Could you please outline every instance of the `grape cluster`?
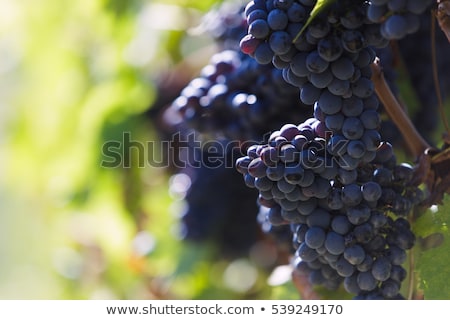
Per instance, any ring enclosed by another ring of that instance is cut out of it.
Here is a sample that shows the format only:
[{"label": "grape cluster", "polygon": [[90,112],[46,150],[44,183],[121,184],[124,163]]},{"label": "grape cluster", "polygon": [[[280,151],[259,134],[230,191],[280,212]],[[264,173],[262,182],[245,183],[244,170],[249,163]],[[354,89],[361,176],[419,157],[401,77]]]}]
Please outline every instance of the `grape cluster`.
[{"label": "grape cluster", "polygon": [[[236,170],[243,175],[245,184],[237,182],[227,168],[191,168],[192,183],[186,195],[188,209],[182,220],[186,228],[186,238],[199,239],[206,234],[224,234],[230,243],[240,237],[232,231],[250,229],[250,220],[259,222],[263,230],[276,236],[282,245],[289,243],[296,272],[308,278],[311,284],[320,285],[332,290],[342,286],[357,299],[403,299],[400,289],[407,272],[402,266],[415,240],[408,219],[409,212],[422,201],[422,192],[413,183],[413,168],[405,163],[398,163],[381,121],[379,101],[374,92],[371,66],[377,55],[388,65],[392,57],[389,42],[415,32],[418,15],[428,8],[430,1],[398,0],[383,1],[339,0],[332,2],[309,22],[316,0],[252,0],[244,8],[236,9],[219,20],[215,39],[226,49],[214,55],[197,78],[193,79],[171,106],[184,120],[183,125],[205,136],[221,137],[238,142],[246,154],[235,162]],[[241,53],[236,47],[238,35]]]},{"label": "grape cluster", "polygon": [[390,40],[379,21],[368,20],[368,12],[373,9],[373,2],[339,0],[328,6],[307,25],[307,20],[316,4],[315,0],[253,0],[245,8],[249,33],[240,41],[241,49],[263,65],[272,64],[283,72],[284,80],[300,89],[300,100],[305,104],[314,106],[314,116],[299,125],[287,124],[272,133],[266,144],[256,144],[247,149],[247,155],[237,160],[236,169],[243,174],[246,185],[259,191],[259,203],[265,214],[265,223],[274,226],[288,226],[293,238],[296,271],[309,278],[310,282],[333,290],[343,284],[347,291],[362,299],[401,299],[400,286],[407,273],[402,266],[406,258],[406,251],[414,245],[415,238],[407,219],[408,214],[422,199],[420,190],[412,184],[413,168],[407,164],[397,164],[391,143],[381,142],[379,102],[375,95],[371,67],[377,53],[382,53]]},{"label": "grape cluster", "polygon": [[214,136],[221,135],[229,139],[243,141],[261,141],[265,133],[269,132],[273,125],[280,125],[290,119],[301,122],[312,114],[311,109],[299,102],[297,88],[285,83],[280,70],[268,65],[259,65],[254,59],[234,50],[226,50],[216,54],[211,58],[210,63],[201,70],[200,76],[192,80],[172,105],[182,116],[187,126],[199,132]]},{"label": "grape cluster", "polygon": [[[194,160],[183,172],[188,180],[184,197],[185,209],[181,219],[181,232],[183,239],[198,242],[209,240],[217,244],[222,257],[245,255],[253,244],[257,241],[258,227],[256,223],[258,209],[256,201],[257,192],[246,187],[241,178],[231,164],[241,154],[237,149],[225,146],[226,141],[221,142],[223,147],[211,148],[212,151],[205,148],[192,150],[197,153],[196,158],[203,160],[195,164]],[[222,162],[217,164],[217,159],[226,159]]]},{"label": "grape cluster", "polygon": [[377,26],[367,21],[365,11],[368,4],[363,0],[355,1],[341,0],[333,3],[312,20],[310,24],[305,26],[316,1],[270,1],[256,0],[249,3],[246,8],[248,28],[248,35],[241,40],[241,47],[242,51],[252,56],[261,64],[273,63],[277,68],[283,69],[283,75],[288,82],[301,88],[301,100],[307,104],[313,104],[325,89],[338,96],[343,97],[348,96],[357,91],[360,83],[368,76],[363,68],[367,66],[368,52],[360,54],[367,46],[382,47],[387,45],[387,40],[383,38]]},{"label": "grape cluster", "polygon": [[412,185],[413,168],[406,164],[397,164],[390,143],[382,143],[378,146],[374,160],[370,163],[359,166],[357,170],[349,171],[341,168],[335,157],[329,151],[332,146],[321,135],[321,124],[319,120],[312,118],[299,125],[288,124],[272,134],[267,144],[251,146],[247,151],[247,156],[238,159],[236,163],[237,170],[243,174],[246,185],[259,190],[259,204],[266,208],[266,223],[275,226],[288,225],[293,235],[293,243],[295,250],[295,265],[298,272],[309,277],[310,283],[334,290],[343,282],[346,290],[360,298],[401,298],[399,290],[406,273],[401,264],[405,261],[406,251],[414,245],[415,237],[406,218],[412,207],[421,200],[421,191]]},{"label": "grape cluster", "polygon": [[[217,9],[208,13],[203,22],[203,28],[212,36],[220,51],[212,56],[209,63],[200,72],[199,76],[192,80],[172,103],[170,111],[182,116],[182,122],[179,128],[184,134],[195,133],[196,139],[206,144],[216,143],[218,138],[222,140],[218,149],[225,152],[211,154],[205,149],[190,150],[191,155],[178,155],[190,165],[181,173],[186,173],[190,178],[191,183],[184,198],[186,209],[181,218],[183,239],[194,241],[212,240],[225,252],[232,254],[244,253],[256,240],[256,232],[259,228],[255,220],[259,210],[256,201],[258,192],[247,188],[232,165],[237,155],[241,155],[236,143],[237,141],[244,150],[247,143],[264,140],[264,135],[271,130],[273,125],[280,125],[288,120],[300,122],[311,116],[312,110],[298,101],[298,90],[283,80],[282,72],[269,65],[260,65],[252,58],[240,52],[239,41],[246,34],[247,26],[243,13],[244,7],[229,3],[225,3]],[[225,163],[218,167],[204,161],[199,165],[194,163],[191,152],[196,152],[197,158],[226,159]],[[286,233],[277,228],[280,236]]]},{"label": "grape cluster", "polygon": [[238,50],[241,38],[245,36],[247,27],[246,21],[244,15],[244,7],[238,3],[225,2],[217,8],[210,10],[202,19],[201,29],[205,30],[214,40],[221,50]]},{"label": "grape cluster", "polygon": [[[350,1],[342,0],[334,3],[319,15],[303,30],[304,25],[316,1],[252,1],[247,5],[246,10],[249,34],[241,40],[241,48],[262,64],[272,62],[277,67],[282,69],[285,80],[300,89],[300,99],[303,103],[314,106],[314,116],[321,121],[322,139],[328,130],[333,136],[331,143],[340,144],[344,141],[349,141],[347,147],[332,151],[342,167],[348,170],[353,170],[362,162],[371,162],[381,138],[378,130],[380,119],[377,109],[379,104],[374,94],[374,88],[371,79],[372,73],[370,65],[374,61],[376,54],[372,46],[383,47],[388,43],[380,34],[377,25],[366,23],[365,12],[367,5],[366,1]],[[267,26],[267,32],[261,32],[255,27],[261,24]],[[280,43],[287,45],[281,49]]]},{"label": "grape cluster", "polygon": [[420,15],[430,8],[433,0],[370,0],[367,12],[367,18],[372,22],[380,24],[380,31],[384,38],[391,40],[396,40],[404,38],[406,35],[414,33],[418,31],[420,27]]}]

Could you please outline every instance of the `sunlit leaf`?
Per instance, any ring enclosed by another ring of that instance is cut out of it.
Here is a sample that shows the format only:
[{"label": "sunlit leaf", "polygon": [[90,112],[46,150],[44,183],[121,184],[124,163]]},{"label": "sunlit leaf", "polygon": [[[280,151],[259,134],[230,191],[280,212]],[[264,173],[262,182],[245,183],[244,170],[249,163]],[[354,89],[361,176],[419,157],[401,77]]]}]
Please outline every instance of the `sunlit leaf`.
[{"label": "sunlit leaf", "polygon": [[[444,200],[444,204],[438,207],[435,206],[420,216],[418,220],[414,222],[414,231],[418,237],[423,238],[418,243],[414,251],[415,259],[415,272],[417,272],[420,288],[423,290],[425,299],[450,299],[450,283],[448,280],[450,277],[450,270],[448,266],[450,263],[450,233],[449,229],[450,221],[450,197],[446,196]],[[423,239],[428,239],[428,242],[434,239],[432,245],[424,247]]]}]

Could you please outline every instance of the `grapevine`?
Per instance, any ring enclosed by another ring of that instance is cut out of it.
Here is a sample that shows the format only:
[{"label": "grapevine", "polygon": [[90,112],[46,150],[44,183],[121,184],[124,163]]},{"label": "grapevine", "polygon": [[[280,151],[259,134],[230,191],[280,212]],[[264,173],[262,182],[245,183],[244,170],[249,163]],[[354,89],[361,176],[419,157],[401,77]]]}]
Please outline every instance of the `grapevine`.
[{"label": "grapevine", "polygon": [[[233,19],[222,19],[223,24],[206,24],[219,44],[219,50],[171,104],[170,109],[180,116],[183,130],[200,134],[202,140],[221,139],[222,143],[237,143],[240,152],[232,170],[242,174],[243,180],[235,180],[225,168],[191,170],[197,178],[185,197],[191,208],[184,217],[187,236],[201,238],[195,226],[199,221],[205,224],[202,230],[208,230],[208,220],[215,214],[242,222],[252,231],[251,220],[269,237],[276,239],[278,247],[287,248],[293,279],[302,298],[321,298],[315,289],[320,288],[331,291],[343,289],[357,299],[409,299],[418,297],[414,291],[414,261],[412,249],[419,240],[412,230],[418,213],[433,205],[441,203],[443,197],[450,189],[448,136],[442,148],[437,148],[416,128],[418,120],[410,117],[404,104],[399,101],[396,75],[392,72],[388,56],[398,54],[408,37],[414,37],[422,29],[422,20],[435,12],[438,24],[448,38],[448,1],[439,2],[436,11],[431,0],[357,0],[318,1],[314,0],[253,0],[232,11]],[[385,129],[389,122],[402,134],[406,154],[411,155],[411,161],[399,161],[396,153],[397,143]],[[201,197],[202,190],[214,189],[216,184],[222,184],[226,190],[207,201]],[[242,196],[241,206],[231,200]],[[222,200],[224,205],[218,210],[214,207]],[[242,215],[231,215],[241,207]],[[195,217],[195,211],[203,212],[203,216]],[[442,104],[439,92],[437,101]]]}]

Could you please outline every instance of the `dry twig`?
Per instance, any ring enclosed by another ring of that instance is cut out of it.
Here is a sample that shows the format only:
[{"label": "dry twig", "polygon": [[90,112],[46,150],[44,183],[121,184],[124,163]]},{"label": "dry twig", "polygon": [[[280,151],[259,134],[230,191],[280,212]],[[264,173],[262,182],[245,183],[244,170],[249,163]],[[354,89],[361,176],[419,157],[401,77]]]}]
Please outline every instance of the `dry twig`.
[{"label": "dry twig", "polygon": [[383,75],[382,69],[378,59],[372,64],[372,72],[373,70],[372,80],[374,84],[377,95],[385,107],[385,109],[389,116],[396,125],[402,134],[409,149],[416,158],[419,158],[430,146],[417,131],[405,111],[400,105],[388,85]]}]

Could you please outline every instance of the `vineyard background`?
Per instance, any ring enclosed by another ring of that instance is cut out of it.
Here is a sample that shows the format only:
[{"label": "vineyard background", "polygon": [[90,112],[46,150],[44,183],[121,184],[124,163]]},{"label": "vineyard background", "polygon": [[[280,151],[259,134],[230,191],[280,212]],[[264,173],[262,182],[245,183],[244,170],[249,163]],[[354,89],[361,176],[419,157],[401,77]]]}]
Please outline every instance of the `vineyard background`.
[{"label": "vineyard background", "polygon": [[[269,241],[261,240],[247,252],[227,255],[213,241],[196,243],[183,241],[180,237],[180,213],[183,209],[182,193],[170,171],[150,166],[137,167],[137,154],[128,154],[133,165],[128,168],[101,168],[103,143],[113,140],[122,140],[124,132],[129,132],[134,141],[159,141],[161,129],[155,121],[157,106],[172,97],[158,96],[158,89],[171,94],[195,75],[217,49],[201,27],[202,16],[219,1],[174,0],[170,1],[116,0],[81,1],[33,0],[0,0],[0,240],[0,299],[298,299],[298,291],[292,283],[285,259]],[[449,239],[450,199],[447,195],[442,205],[432,207],[417,217],[413,227],[419,239],[413,253],[417,288],[428,299],[450,299]],[[411,114],[419,112],[419,106],[410,85],[400,76],[399,91]],[[437,147],[442,144],[443,124],[441,120],[428,137]],[[399,159],[414,161],[400,146],[396,151]],[[350,297],[339,291],[335,296],[327,292],[326,298]],[[428,65],[432,73],[431,61],[421,61]],[[449,70],[438,70],[442,75]]]}]

